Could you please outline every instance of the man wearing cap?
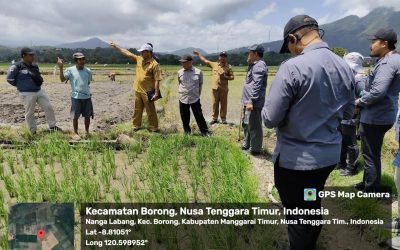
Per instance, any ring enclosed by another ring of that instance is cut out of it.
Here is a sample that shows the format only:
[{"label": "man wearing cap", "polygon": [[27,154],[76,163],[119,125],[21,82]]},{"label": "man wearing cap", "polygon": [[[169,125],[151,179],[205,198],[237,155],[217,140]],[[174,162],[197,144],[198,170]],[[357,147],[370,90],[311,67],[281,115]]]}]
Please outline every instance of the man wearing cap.
[{"label": "man wearing cap", "polygon": [[268,70],[267,66],[263,58],[264,49],[262,45],[256,44],[248,48],[249,52],[247,61],[249,65],[243,89],[241,103],[243,107],[244,119],[249,121],[242,122],[244,129],[245,136],[242,148],[244,150],[248,150],[249,154],[256,155],[261,154],[263,139],[262,123],[261,112],[264,104],[266,88],[267,84]]},{"label": "man wearing cap", "polygon": [[[357,142],[357,128],[359,124],[359,114],[357,113],[350,119],[341,121],[340,131],[342,135],[342,143],[340,161],[338,167],[340,170],[340,176],[354,176],[357,172],[357,161],[359,153]],[[355,94],[358,99],[362,94],[365,88],[367,77],[364,71],[363,67],[364,57],[360,53],[356,52],[347,53],[343,58],[352,70],[355,78]]]},{"label": "man wearing cap", "polygon": [[218,62],[213,62],[208,60],[196,50],[194,48],[192,53],[199,57],[201,61],[205,63],[208,66],[212,68],[212,82],[213,104],[213,109],[212,120],[210,123],[210,125],[218,123],[218,116],[220,115],[222,124],[227,124],[226,118],[227,110],[228,92],[229,90],[228,85],[228,81],[234,80],[234,76],[231,65],[230,66],[227,62],[228,53],[224,51],[219,54]]},{"label": "man wearing cap", "polygon": [[7,76],[7,80],[11,85],[16,86],[19,93],[25,109],[25,119],[28,127],[31,133],[36,133],[37,127],[34,113],[35,109],[36,103],[43,109],[50,131],[59,130],[62,130],[56,126],[56,121],[53,108],[47,95],[41,88],[43,81],[37,65],[33,63],[35,54],[33,50],[29,48],[22,48],[21,53],[21,61],[12,65],[9,70]]},{"label": "man wearing cap", "polygon": [[381,178],[381,150],[385,133],[392,127],[396,120],[396,116],[398,108],[398,96],[400,89],[400,56],[395,50],[395,45],[397,42],[397,35],[392,28],[381,28],[371,38],[371,57],[375,57],[380,58],[378,62],[370,73],[366,90],[362,96],[356,100],[356,104],[361,110],[360,126],[361,144],[361,149],[365,163],[363,181],[355,185],[357,189],[371,192],[379,190]]},{"label": "man wearing cap", "polygon": [[136,76],[133,84],[133,88],[135,92],[135,101],[133,119],[133,131],[139,130],[141,126],[143,110],[145,109],[148,117],[149,131],[155,132],[159,131],[158,124],[158,120],[156,112],[155,103],[161,96],[159,86],[161,79],[161,73],[159,65],[153,57],[152,50],[153,52],[153,47],[148,43],[143,44],[138,51],[140,52],[140,56],[135,55],[128,50],[120,47],[113,42],[110,42],[111,47],[115,49],[125,56],[136,62]]},{"label": "man wearing cap", "polygon": [[183,55],[180,61],[183,68],[178,71],[179,95],[179,103],[180,113],[182,121],[185,134],[191,134],[190,121],[190,108],[191,108],[196,121],[202,135],[205,136],[209,136],[209,131],[205,120],[203,115],[200,101],[200,97],[203,83],[203,74],[199,68],[193,67],[192,62],[192,57],[189,55]]},{"label": "man wearing cap", "polygon": [[62,59],[58,58],[57,63],[60,69],[60,81],[65,82],[70,81],[71,89],[71,115],[73,120],[74,136],[75,141],[80,139],[78,128],[78,120],[81,115],[84,117],[84,120],[86,135],[89,135],[90,118],[94,117],[89,85],[92,80],[92,74],[90,69],[85,66],[85,57],[82,53],[78,52],[73,54],[73,58],[75,62],[75,66],[69,67],[64,72],[63,68],[64,64]]},{"label": "man wearing cap", "polygon": [[[341,148],[341,135],[338,129],[341,120],[352,118],[354,107],[354,76],[350,68],[342,59],[332,52],[320,36],[318,23],[315,19],[306,15],[299,15],[290,19],[284,29],[284,42],[280,53],[290,52],[294,57],[282,63],[272,83],[270,91],[262,112],[263,121],[267,128],[276,128],[277,140],[273,156],[275,185],[279,193],[283,206],[287,209],[321,209],[321,200],[316,194],[316,200],[308,201],[305,194],[310,194],[308,188],[316,189],[317,193],[322,190],[329,175],[339,161]],[[291,249],[315,249],[317,239],[321,231],[322,226],[316,226],[301,224],[298,219],[315,220],[321,220],[323,215],[297,215],[287,214],[286,219],[294,220],[299,223],[288,225],[289,240]]]}]

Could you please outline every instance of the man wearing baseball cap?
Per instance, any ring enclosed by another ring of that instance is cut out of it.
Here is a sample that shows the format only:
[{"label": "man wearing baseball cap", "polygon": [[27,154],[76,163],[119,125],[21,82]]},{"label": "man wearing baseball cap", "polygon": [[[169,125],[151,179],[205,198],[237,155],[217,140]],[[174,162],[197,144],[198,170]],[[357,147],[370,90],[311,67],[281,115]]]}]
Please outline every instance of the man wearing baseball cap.
[{"label": "man wearing baseball cap", "polygon": [[205,136],[209,136],[210,134],[208,129],[207,124],[203,115],[200,101],[200,97],[202,89],[203,81],[203,74],[201,70],[193,66],[192,62],[193,58],[189,55],[183,55],[180,60],[182,67],[178,72],[179,94],[179,108],[185,134],[191,134],[190,121],[190,109],[192,109],[193,114],[202,135]]},{"label": "man wearing baseball cap", "polygon": [[264,104],[268,73],[268,67],[263,59],[264,49],[262,45],[258,44],[254,44],[248,48],[248,56],[247,61],[249,65],[244,85],[243,87],[241,103],[243,107],[244,118],[242,122],[245,135],[244,142],[241,149],[248,151],[251,155],[259,155],[262,150],[263,137],[261,111]]},{"label": "man wearing baseball cap", "polygon": [[34,113],[35,113],[36,102],[43,109],[50,131],[60,131],[61,129],[56,126],[56,121],[53,108],[48,97],[45,92],[41,87],[43,82],[43,79],[37,65],[33,63],[35,54],[32,49],[26,47],[21,49],[21,61],[14,64],[10,67],[7,76],[7,81],[12,85],[16,87],[19,93],[25,109],[25,119],[29,129],[32,134],[36,133],[37,127]]},{"label": "man wearing baseball cap", "polygon": [[161,96],[159,87],[161,79],[161,73],[159,65],[153,56],[153,48],[152,44],[146,43],[141,46],[137,51],[140,52],[140,56],[135,55],[128,50],[120,47],[115,43],[111,41],[110,46],[125,56],[136,62],[136,74],[133,86],[135,93],[135,99],[133,119],[133,131],[135,132],[141,128],[143,110],[145,109],[148,117],[149,131],[155,132],[159,131],[157,114],[154,102],[158,100]]},{"label": "man wearing baseball cap", "polygon": [[379,190],[381,178],[381,150],[385,133],[392,127],[396,120],[396,116],[398,108],[398,96],[400,89],[400,56],[395,50],[395,45],[397,42],[397,34],[392,28],[381,28],[371,38],[371,57],[376,57],[380,59],[369,75],[369,80],[364,93],[361,98],[356,99],[356,106],[361,109],[361,116],[360,120],[361,124],[361,150],[365,162],[364,169],[363,181],[355,185],[356,189],[373,192]]},{"label": "man wearing baseball cap", "polygon": [[[315,201],[306,201],[304,195],[308,188],[315,188],[317,193],[322,190],[329,175],[339,161],[342,138],[338,128],[342,119],[351,119],[354,108],[354,76],[350,68],[343,59],[334,54],[321,38],[317,21],[312,17],[305,15],[299,15],[290,19],[284,28],[283,41],[281,53],[290,52],[294,57],[282,63],[272,83],[271,88],[263,109],[262,115],[265,126],[269,128],[276,128],[277,138],[276,146],[273,155],[275,184],[280,196],[283,206],[287,209],[321,209],[321,199],[317,196]],[[322,227],[302,224],[288,224],[289,241],[291,249],[314,249]],[[289,220],[322,220],[322,215],[289,215],[285,216]]]},{"label": "man wearing baseball cap", "polygon": [[90,69],[85,66],[85,57],[82,53],[78,52],[73,54],[73,58],[75,62],[75,66],[71,66],[64,71],[63,69],[64,63],[62,59],[58,58],[57,63],[60,69],[60,79],[63,83],[69,81],[71,86],[71,114],[73,121],[73,126],[75,135],[73,139],[80,140],[78,129],[78,120],[81,114],[84,118],[85,129],[87,137],[89,135],[90,119],[91,117],[93,119],[94,114],[89,85],[92,80],[92,74]]},{"label": "man wearing baseball cap", "polygon": [[212,83],[213,105],[213,109],[212,120],[210,123],[210,125],[218,123],[218,116],[220,115],[222,124],[227,124],[226,118],[227,112],[228,92],[229,90],[228,85],[228,81],[234,80],[234,76],[231,65],[229,65],[227,61],[228,55],[226,51],[221,52],[217,62],[213,62],[208,60],[196,50],[194,48],[192,53],[199,57],[201,61],[205,63],[208,66],[212,68]]}]

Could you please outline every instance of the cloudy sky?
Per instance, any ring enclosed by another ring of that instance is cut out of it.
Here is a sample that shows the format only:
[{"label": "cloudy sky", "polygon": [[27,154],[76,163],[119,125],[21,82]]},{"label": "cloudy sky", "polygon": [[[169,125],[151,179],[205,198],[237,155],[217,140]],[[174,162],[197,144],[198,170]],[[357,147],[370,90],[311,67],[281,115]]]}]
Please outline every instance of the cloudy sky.
[{"label": "cloudy sky", "polygon": [[26,45],[55,45],[67,42],[80,41],[93,37],[98,37],[106,41],[114,40],[118,43],[128,47],[136,47],[145,42],[153,42],[157,51],[169,51],[189,47],[199,47],[209,52],[214,52],[218,50],[226,50],[256,43],[278,40],[282,37],[283,28],[288,19],[294,15],[306,13],[314,17],[322,24],[331,22],[350,14],[364,16],[375,7],[384,6],[400,11],[400,0],[300,0],[296,1],[284,0],[276,1],[258,0],[109,0],[18,0],[13,3],[5,0],[0,0],[0,44],[17,46]]}]

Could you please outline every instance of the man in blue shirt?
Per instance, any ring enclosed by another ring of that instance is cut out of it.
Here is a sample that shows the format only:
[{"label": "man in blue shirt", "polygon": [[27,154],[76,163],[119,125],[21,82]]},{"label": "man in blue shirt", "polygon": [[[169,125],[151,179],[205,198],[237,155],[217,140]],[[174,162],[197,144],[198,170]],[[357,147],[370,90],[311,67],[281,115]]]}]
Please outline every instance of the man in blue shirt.
[{"label": "man in blue shirt", "polygon": [[267,83],[268,69],[266,64],[263,59],[264,47],[261,45],[256,44],[248,48],[249,52],[247,60],[249,64],[247,73],[243,89],[241,104],[243,105],[244,118],[242,122],[244,129],[245,136],[242,148],[244,150],[248,150],[251,155],[259,155],[262,149],[263,137],[261,112],[265,99],[265,95]]},{"label": "man in blue shirt", "polygon": [[371,38],[371,57],[375,57],[380,58],[378,62],[370,73],[366,89],[362,97],[356,100],[357,107],[361,109],[361,128],[360,132],[362,145],[361,150],[365,163],[363,181],[355,185],[356,189],[372,192],[380,188],[381,170],[381,150],[385,133],[392,127],[396,120],[396,116],[398,108],[398,96],[400,89],[400,56],[395,50],[395,45],[397,42],[397,34],[392,29],[386,28],[378,30]]},{"label": "man in blue shirt", "polygon": [[36,121],[34,116],[36,103],[43,109],[50,131],[58,130],[58,131],[62,130],[56,126],[56,121],[53,108],[47,95],[41,88],[43,81],[37,65],[33,63],[35,54],[33,50],[29,48],[22,48],[21,53],[21,61],[12,65],[9,70],[7,76],[7,82],[16,87],[19,93],[25,108],[25,119],[28,127],[31,133],[35,135],[37,128]]},{"label": "man in blue shirt", "polygon": [[89,87],[90,82],[92,79],[92,74],[90,69],[85,66],[85,57],[82,53],[78,52],[73,54],[73,57],[76,65],[68,68],[63,72],[63,59],[58,58],[57,64],[59,65],[60,71],[60,80],[64,82],[69,80],[71,85],[71,115],[73,119],[74,137],[75,140],[79,140],[80,138],[78,130],[78,119],[81,115],[84,117],[86,134],[89,135],[90,118],[93,117],[93,109]]},{"label": "man in blue shirt", "polygon": [[[339,161],[341,146],[341,135],[338,129],[343,118],[349,119],[353,115],[355,94],[353,73],[343,59],[331,52],[327,44],[320,38],[318,22],[313,18],[306,15],[299,15],[290,19],[284,29],[284,43],[280,53],[290,52],[294,57],[282,63],[272,83],[271,88],[263,109],[262,115],[265,126],[269,128],[276,128],[277,136],[277,142],[273,156],[275,185],[279,193],[283,206],[288,209],[298,208],[321,210],[321,199],[317,196],[316,201],[306,201],[304,197],[305,189],[315,188],[317,193],[324,189],[326,179]],[[291,249],[315,249],[316,242],[321,230],[322,226],[312,226],[299,223],[295,225],[288,225],[289,240]],[[305,219],[310,220],[321,220],[323,215],[286,215],[286,219],[293,220]]]}]

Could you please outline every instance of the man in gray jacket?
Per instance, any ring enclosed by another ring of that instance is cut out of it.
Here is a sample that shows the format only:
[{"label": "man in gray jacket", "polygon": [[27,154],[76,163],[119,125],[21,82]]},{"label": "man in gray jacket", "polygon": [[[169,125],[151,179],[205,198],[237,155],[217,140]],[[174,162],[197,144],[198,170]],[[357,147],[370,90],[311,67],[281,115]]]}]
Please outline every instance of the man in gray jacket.
[{"label": "man in gray jacket", "polygon": [[362,145],[361,146],[362,153],[365,163],[363,181],[355,185],[356,189],[372,192],[380,188],[381,170],[381,150],[385,133],[392,127],[396,120],[396,116],[398,108],[398,96],[400,89],[400,56],[395,50],[395,45],[397,42],[397,34],[392,29],[384,28],[378,30],[371,38],[371,56],[379,58],[378,62],[370,73],[366,89],[362,97],[356,100],[357,107],[361,109],[361,128],[360,132]]},{"label": "man in gray jacket", "polygon": [[249,64],[245,82],[244,84],[241,103],[243,106],[244,118],[242,122],[244,128],[245,136],[244,143],[242,147],[243,150],[248,150],[253,155],[258,155],[261,153],[263,140],[261,112],[265,99],[265,95],[267,83],[268,69],[266,64],[263,59],[264,47],[261,45],[256,44],[248,48],[249,52],[247,59]]},{"label": "man in gray jacket", "polygon": [[[280,53],[290,52],[294,57],[282,63],[272,83],[271,88],[263,109],[262,115],[265,126],[269,128],[277,128],[277,142],[273,156],[275,185],[279,193],[283,206],[288,209],[310,209],[321,210],[321,200],[316,194],[324,189],[326,179],[339,161],[342,138],[338,128],[342,119],[351,119],[354,108],[354,77],[352,71],[343,59],[334,54],[320,37],[318,24],[315,19],[306,15],[299,15],[290,19],[284,29],[284,43]],[[291,249],[315,249],[315,245],[322,227],[303,224],[299,223],[287,225]],[[289,220],[322,220],[322,215],[289,215],[285,216]],[[308,200],[304,197],[315,197],[314,199]]]}]

